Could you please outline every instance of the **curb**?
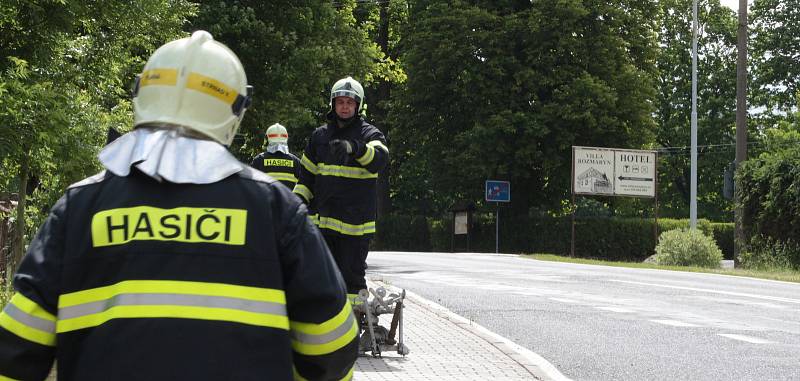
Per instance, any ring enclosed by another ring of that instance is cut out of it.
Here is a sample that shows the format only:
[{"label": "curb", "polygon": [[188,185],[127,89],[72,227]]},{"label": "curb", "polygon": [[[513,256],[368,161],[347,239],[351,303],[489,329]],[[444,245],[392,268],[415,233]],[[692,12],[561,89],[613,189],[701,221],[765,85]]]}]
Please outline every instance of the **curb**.
[{"label": "curb", "polygon": [[[497,334],[474,322],[455,313],[444,307],[413,292],[406,290],[406,297],[412,301],[443,319],[449,321],[458,327],[486,341],[523,367],[532,375],[541,381],[572,381],[558,370],[555,366],[539,355]],[[379,279],[369,279],[374,283],[381,286],[396,287]]]}]

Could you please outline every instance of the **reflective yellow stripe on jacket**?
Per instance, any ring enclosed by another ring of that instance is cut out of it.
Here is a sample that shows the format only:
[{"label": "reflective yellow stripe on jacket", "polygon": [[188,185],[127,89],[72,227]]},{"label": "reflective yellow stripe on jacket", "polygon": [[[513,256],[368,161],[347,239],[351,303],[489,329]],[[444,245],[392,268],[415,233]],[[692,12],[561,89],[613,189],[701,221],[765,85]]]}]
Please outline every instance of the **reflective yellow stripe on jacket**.
[{"label": "reflective yellow stripe on jacket", "polygon": [[360,179],[364,179],[377,178],[379,174],[370,172],[364,168],[360,167],[356,167],[335,165],[331,165],[320,163],[318,167],[320,176],[333,176]]},{"label": "reflective yellow stripe on jacket", "polygon": [[356,159],[360,164],[365,166],[371,163],[374,158],[375,150],[376,147],[380,147],[382,149],[388,154],[388,148],[380,140],[374,140],[366,143],[366,152],[360,157]]},{"label": "reflective yellow stripe on jacket", "polygon": [[301,196],[305,199],[307,203],[309,202],[314,198],[313,194],[310,189],[306,186],[302,184],[296,184],[292,192]]},{"label": "reflective yellow stripe on jacket", "polygon": [[266,174],[277,180],[282,181],[288,181],[293,183],[297,183],[299,181],[298,180],[294,175],[290,173],[280,172],[267,172]]},{"label": "reflective yellow stripe on jacket", "polygon": [[315,175],[319,174],[319,171],[316,163],[312,162],[304,153],[301,158],[301,164],[311,173]]},{"label": "reflective yellow stripe on jacket", "polygon": [[292,346],[295,351],[304,355],[323,355],[331,353],[343,347],[351,342],[357,336],[358,328],[352,310],[350,303],[344,303],[343,307],[337,315],[330,319],[319,324],[291,321],[290,325],[292,333]]},{"label": "reflective yellow stripe on jacket", "polygon": [[215,283],[153,280],[130,280],[103,287],[61,295],[59,301],[58,321],[55,329],[59,333],[98,326],[112,319],[123,318],[178,318],[225,321],[289,330],[284,291],[280,290]]},{"label": "reflective yellow stripe on jacket", "polygon": [[321,229],[329,229],[343,234],[357,236],[374,233],[376,232],[375,221],[370,221],[359,225],[349,224],[331,217],[321,217],[317,214],[309,216],[316,225]]},{"label": "reflective yellow stripe on jacket", "polygon": [[56,340],[56,317],[45,310],[37,304],[20,293],[16,293],[0,314],[0,326],[23,339],[44,345],[51,346],[55,346]]}]

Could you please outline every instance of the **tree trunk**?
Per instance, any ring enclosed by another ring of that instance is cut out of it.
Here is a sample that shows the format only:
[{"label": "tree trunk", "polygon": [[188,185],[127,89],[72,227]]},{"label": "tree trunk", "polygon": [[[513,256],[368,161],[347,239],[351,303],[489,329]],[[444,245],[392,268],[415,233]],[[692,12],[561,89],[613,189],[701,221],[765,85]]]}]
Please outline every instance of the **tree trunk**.
[{"label": "tree trunk", "polygon": [[[738,49],[737,58],[737,90],[736,133],[736,150],[735,157],[736,169],[747,159],[747,44],[747,0],[739,0],[738,18],[737,45]],[[734,260],[736,264],[745,242],[743,221],[745,221],[744,212],[740,202],[740,190],[734,190],[735,200],[734,221],[735,225],[734,234]]]},{"label": "tree trunk", "polygon": [[10,267],[14,273],[15,272],[24,254],[24,250],[25,242],[24,237],[26,224],[25,211],[26,206],[27,186],[29,174],[29,165],[27,155],[24,155],[20,165],[18,199],[18,203],[16,209],[16,222],[13,230],[12,251]]},{"label": "tree trunk", "polygon": [[[391,212],[391,205],[389,185],[389,176],[391,168],[391,161],[380,173],[377,183],[377,212],[378,218],[387,215]],[[380,4],[380,16],[379,29],[377,39],[377,43],[384,55],[389,56],[388,46],[389,32],[389,0]],[[375,105],[377,108],[382,120],[381,128],[389,140],[390,136],[390,127],[386,121],[387,111],[381,104],[389,101],[390,93],[389,83],[385,81],[380,81],[377,86]]]}]

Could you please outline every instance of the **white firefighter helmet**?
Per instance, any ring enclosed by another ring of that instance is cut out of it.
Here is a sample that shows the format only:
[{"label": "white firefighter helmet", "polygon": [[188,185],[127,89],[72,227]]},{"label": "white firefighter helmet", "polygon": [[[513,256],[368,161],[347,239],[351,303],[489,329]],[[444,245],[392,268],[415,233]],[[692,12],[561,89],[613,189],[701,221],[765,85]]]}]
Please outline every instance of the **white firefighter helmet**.
[{"label": "white firefighter helmet", "polygon": [[134,89],[133,105],[135,126],[150,124],[181,126],[203,134],[224,145],[230,145],[247,108],[250,104],[252,87],[248,86],[245,71],[239,59],[229,48],[218,42],[207,31],[196,31],[189,37],[172,41],[158,48],[148,60],[141,75],[137,79]]},{"label": "white firefighter helmet", "polygon": [[357,104],[356,115],[363,110],[364,100],[364,91],[362,85],[352,77],[348,76],[348,77],[341,79],[334,84],[331,90],[330,99],[331,110],[335,112],[335,104],[334,99],[341,96],[349,97],[355,100]]},{"label": "white firefighter helmet", "polygon": [[266,132],[266,136],[269,144],[277,143],[286,144],[288,141],[288,133],[285,127],[278,123],[275,123],[268,128]]}]

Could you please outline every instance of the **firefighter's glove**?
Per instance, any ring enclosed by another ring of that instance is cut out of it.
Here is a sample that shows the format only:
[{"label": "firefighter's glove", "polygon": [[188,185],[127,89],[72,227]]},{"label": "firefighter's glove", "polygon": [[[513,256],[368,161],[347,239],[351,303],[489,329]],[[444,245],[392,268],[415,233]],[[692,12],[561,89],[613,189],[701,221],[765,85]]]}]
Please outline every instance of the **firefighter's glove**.
[{"label": "firefighter's glove", "polygon": [[335,139],[330,141],[329,145],[331,154],[337,163],[344,163],[347,157],[352,151],[353,147],[348,140],[339,139]]},{"label": "firefighter's glove", "polygon": [[366,147],[363,141],[358,140],[336,139],[335,140],[331,140],[329,144],[331,153],[337,162],[344,163],[348,156],[358,157],[363,156],[366,149]]}]

